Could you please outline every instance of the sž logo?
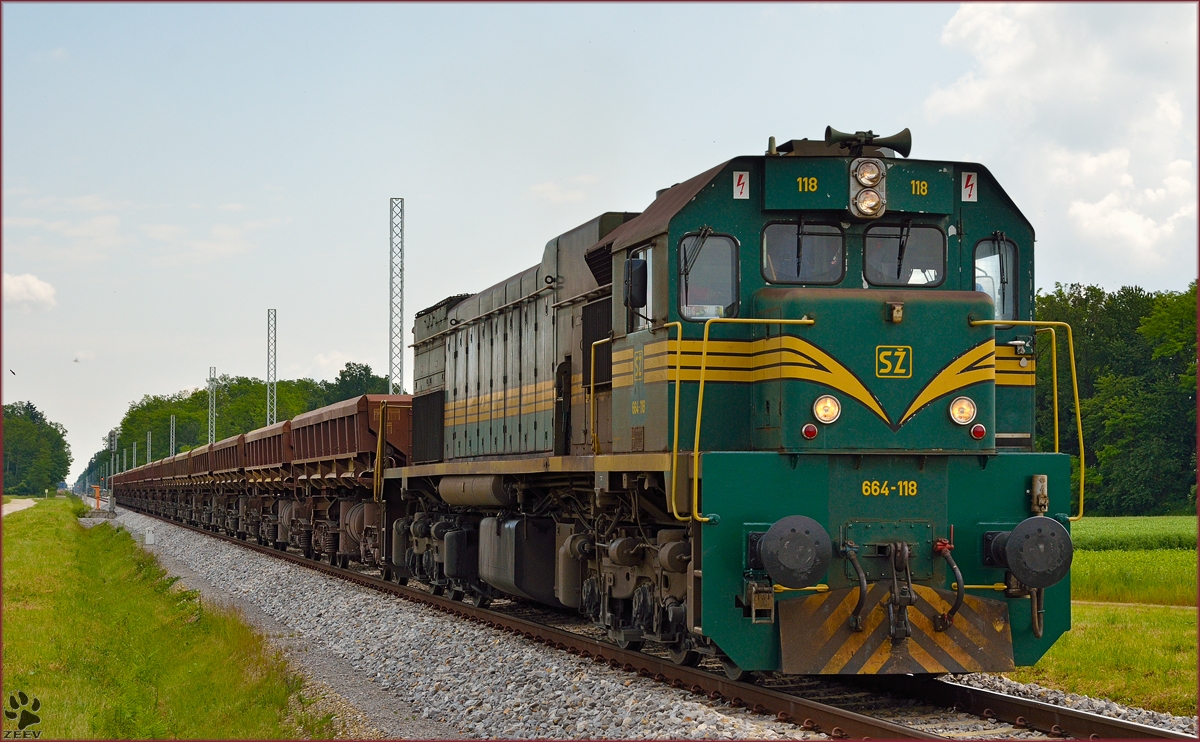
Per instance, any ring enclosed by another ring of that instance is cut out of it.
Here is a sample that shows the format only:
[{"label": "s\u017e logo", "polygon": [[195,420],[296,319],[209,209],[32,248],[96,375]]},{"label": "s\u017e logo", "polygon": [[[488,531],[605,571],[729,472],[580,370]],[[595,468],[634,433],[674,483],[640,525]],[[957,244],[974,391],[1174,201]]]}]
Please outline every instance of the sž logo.
[{"label": "s\u017e logo", "polygon": [[38,739],[41,735],[41,730],[29,730],[28,727],[39,724],[41,719],[38,713],[41,707],[39,699],[30,697],[22,691],[18,691],[15,695],[10,695],[8,702],[4,709],[4,715],[7,720],[17,722],[17,729],[5,729],[3,739]]}]

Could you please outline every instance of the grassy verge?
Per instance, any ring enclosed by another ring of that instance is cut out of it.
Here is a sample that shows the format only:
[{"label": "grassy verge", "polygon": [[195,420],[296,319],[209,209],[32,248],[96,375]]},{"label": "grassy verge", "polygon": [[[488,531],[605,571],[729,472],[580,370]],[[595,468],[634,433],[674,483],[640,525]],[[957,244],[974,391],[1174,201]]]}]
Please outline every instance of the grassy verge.
[{"label": "grassy verge", "polygon": [[300,682],[256,633],[232,615],[201,606],[197,594],[171,589],[173,582],[125,533],[106,524],[87,530],[74,519],[87,508],[75,499],[54,500],[3,519],[3,698],[20,690],[40,700],[41,729],[47,738],[98,738],[173,737],[186,738],[280,738],[319,734],[323,728],[297,711]]},{"label": "grassy verge", "polygon": [[1196,610],[1169,607],[1085,605],[1075,604],[1073,608],[1073,628],[1058,641],[1036,666],[1010,673],[1009,677],[1020,682],[1036,682],[1045,686],[1112,700],[1125,704],[1181,715],[1195,715],[1197,708],[1197,673]]},{"label": "grassy verge", "polygon": [[1197,516],[1148,516],[1144,517],[1086,517],[1072,525],[1072,538],[1076,549],[1089,551],[1112,550],[1179,549],[1195,550],[1197,546]]},{"label": "grassy verge", "polygon": [[1072,565],[1072,596],[1074,600],[1192,606],[1197,606],[1197,552],[1193,550],[1164,549],[1155,551],[1076,551]]}]

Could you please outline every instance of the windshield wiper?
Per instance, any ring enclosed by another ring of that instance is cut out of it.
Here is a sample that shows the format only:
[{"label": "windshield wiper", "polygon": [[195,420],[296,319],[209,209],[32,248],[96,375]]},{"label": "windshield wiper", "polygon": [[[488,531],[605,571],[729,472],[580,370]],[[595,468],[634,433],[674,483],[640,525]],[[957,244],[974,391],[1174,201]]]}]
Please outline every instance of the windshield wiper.
[{"label": "windshield wiper", "polygon": [[1000,305],[1002,309],[1006,306],[1006,294],[1008,281],[1008,277],[1006,269],[1004,252],[1002,248],[1007,242],[1005,233],[1001,231],[993,232],[993,237],[996,242],[996,251],[999,265],[1000,283],[999,291]]},{"label": "windshield wiper", "polygon": [[703,226],[700,231],[696,239],[695,250],[689,254],[685,247],[684,264],[681,271],[681,275],[683,280],[683,294],[685,305],[688,301],[690,284],[689,277],[691,272],[708,237],[713,233],[713,229],[709,226]]},{"label": "windshield wiper", "polygon": [[694,252],[685,253],[685,260],[682,272],[682,276],[688,276],[696,261],[708,237],[713,233],[713,229],[709,226],[703,226],[700,230],[696,242]]},{"label": "windshield wiper", "polygon": [[801,215],[799,223],[797,224],[796,241],[796,280],[802,280],[802,267],[803,245],[804,227],[803,216]]},{"label": "windshield wiper", "polygon": [[897,271],[896,279],[900,280],[901,276],[903,260],[906,248],[907,241],[912,223],[910,219],[901,228],[900,240],[898,252]]}]

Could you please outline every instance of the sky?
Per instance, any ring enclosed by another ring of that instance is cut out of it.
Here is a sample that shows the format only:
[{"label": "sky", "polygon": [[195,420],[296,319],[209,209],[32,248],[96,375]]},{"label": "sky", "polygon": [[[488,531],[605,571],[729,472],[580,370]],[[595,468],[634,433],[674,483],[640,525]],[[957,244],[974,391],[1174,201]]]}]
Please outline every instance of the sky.
[{"label": "sky", "polygon": [[914,158],[980,162],[995,175],[1037,229],[1036,286],[1077,283],[1182,291],[1197,273],[1197,4],[485,4],[7,4],[2,4],[2,129],[3,403],[28,399],[66,428],[73,453],[72,483],[133,401],[203,386],[208,372],[266,378],[266,309],[278,310],[278,377],[332,379],[347,361],[363,362],[385,375],[388,363],[389,198],[405,198],[406,318],[452,294],[478,291],[538,262],[545,242],[605,211],[642,211],[656,192],[735,156],[762,153],[768,139],[821,138],[826,126],[886,134],[912,129]]}]

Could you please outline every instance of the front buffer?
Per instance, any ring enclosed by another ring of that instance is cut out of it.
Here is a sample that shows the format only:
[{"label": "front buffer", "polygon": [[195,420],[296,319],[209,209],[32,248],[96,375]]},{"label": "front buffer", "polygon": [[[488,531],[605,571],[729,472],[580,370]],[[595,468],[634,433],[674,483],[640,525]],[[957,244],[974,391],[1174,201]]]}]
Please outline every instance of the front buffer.
[{"label": "front buffer", "polygon": [[[936,455],[806,455],[747,452],[704,453],[702,513],[713,518],[701,528],[700,629],[742,670],[810,674],[876,674],[1000,672],[1035,663],[1070,625],[1069,457],[1061,454]],[[1045,475],[1050,502],[1044,516],[1036,512],[1033,495],[1036,475]],[[961,603],[951,562],[959,568],[964,586]]]}]

